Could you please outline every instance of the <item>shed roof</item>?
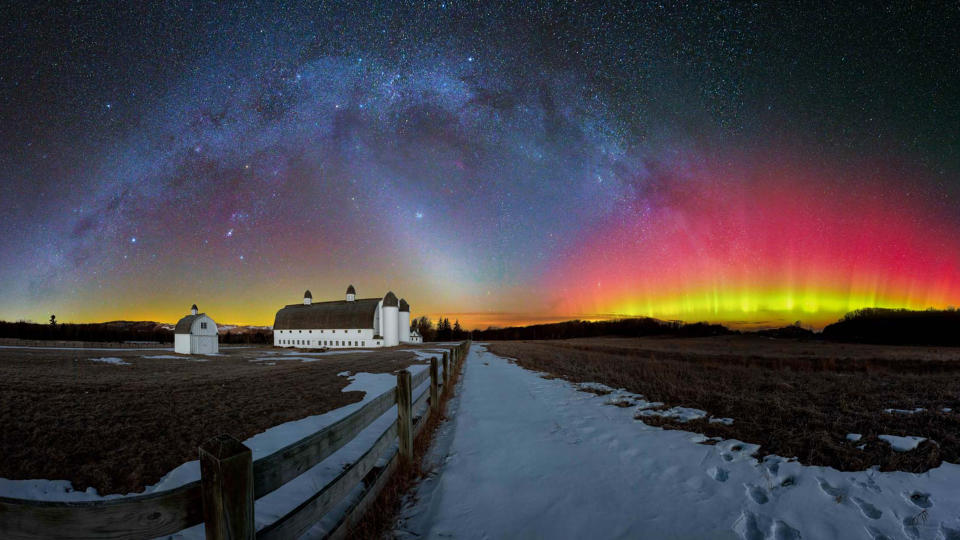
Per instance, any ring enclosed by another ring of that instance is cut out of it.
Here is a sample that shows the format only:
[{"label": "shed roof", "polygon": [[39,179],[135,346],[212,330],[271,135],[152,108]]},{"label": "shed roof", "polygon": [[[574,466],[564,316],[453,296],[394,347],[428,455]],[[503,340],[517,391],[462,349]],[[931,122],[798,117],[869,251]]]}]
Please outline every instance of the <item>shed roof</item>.
[{"label": "shed roof", "polygon": [[302,329],[362,329],[373,328],[374,315],[381,298],[367,298],[349,302],[342,300],[314,303],[309,305],[301,304],[291,304],[280,309],[275,316],[274,330]]},{"label": "shed roof", "polygon": [[197,319],[202,317],[206,317],[206,313],[200,313],[196,315],[188,315],[179,320],[176,325],[174,331],[175,334],[190,334],[191,332],[193,322]]}]

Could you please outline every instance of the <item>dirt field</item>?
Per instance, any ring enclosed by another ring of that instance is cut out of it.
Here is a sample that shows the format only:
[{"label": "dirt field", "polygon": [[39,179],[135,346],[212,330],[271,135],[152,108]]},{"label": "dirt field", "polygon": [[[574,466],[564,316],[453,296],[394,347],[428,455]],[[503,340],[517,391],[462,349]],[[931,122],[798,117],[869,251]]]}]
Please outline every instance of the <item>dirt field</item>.
[{"label": "dirt field", "polygon": [[[882,470],[924,471],[939,465],[941,461],[960,462],[960,348],[893,347],[781,340],[752,336],[728,336],[712,338],[607,338],[520,342],[491,342],[490,351],[518,360],[519,365],[577,382],[595,381],[643,395],[650,401],[705,410],[713,416],[734,418],[732,426],[697,420],[686,423],[658,417],[643,417],[646,423],[761,444],[760,456],[770,454],[799,458],[802,463],[832,466],[842,470],[862,470],[878,464]],[[881,434],[928,437],[914,451],[897,452],[876,437]],[[885,413],[885,409],[909,409],[926,409],[913,414]],[[846,439],[846,433],[862,433],[863,439],[856,443]]]},{"label": "dirt field", "polygon": [[[14,479],[64,479],[72,481],[76,489],[96,488],[101,494],[139,491],[182,463],[196,459],[199,443],[222,432],[243,440],[278,424],[325,412],[362,399],[362,392],[340,392],[350,381],[336,374],[345,371],[392,372],[414,363],[415,354],[400,351],[404,348],[325,356],[319,361],[284,360],[279,348],[223,348],[219,357],[178,357],[169,350],[65,350],[30,348],[0,348],[0,478]],[[93,361],[99,358],[117,358],[131,365],[122,365]],[[275,355],[277,360],[255,361]]]}]

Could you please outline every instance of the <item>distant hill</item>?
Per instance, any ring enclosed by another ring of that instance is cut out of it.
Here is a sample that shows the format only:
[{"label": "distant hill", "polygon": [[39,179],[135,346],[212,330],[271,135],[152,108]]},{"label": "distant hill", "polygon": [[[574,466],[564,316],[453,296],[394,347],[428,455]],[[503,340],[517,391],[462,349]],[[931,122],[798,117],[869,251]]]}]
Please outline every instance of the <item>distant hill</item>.
[{"label": "distant hill", "polygon": [[960,345],[960,310],[930,310],[918,311],[899,309],[868,308],[855,311],[846,315],[839,321],[825,327],[821,335],[824,339],[867,343],[901,345]]},{"label": "distant hill", "polygon": [[756,333],[763,336],[780,339],[815,339],[818,335],[812,330],[801,327],[797,324],[773,329],[758,330]]},{"label": "distant hill", "polygon": [[[12,322],[0,321],[0,338],[12,338],[34,340],[92,341],[105,342],[150,341],[165,343],[172,343],[175,324],[150,321],[132,321],[119,320],[99,323],[59,323],[55,325],[34,323],[25,321]],[[230,325],[218,325],[218,332],[223,343],[272,343],[272,328],[268,326]]]}]

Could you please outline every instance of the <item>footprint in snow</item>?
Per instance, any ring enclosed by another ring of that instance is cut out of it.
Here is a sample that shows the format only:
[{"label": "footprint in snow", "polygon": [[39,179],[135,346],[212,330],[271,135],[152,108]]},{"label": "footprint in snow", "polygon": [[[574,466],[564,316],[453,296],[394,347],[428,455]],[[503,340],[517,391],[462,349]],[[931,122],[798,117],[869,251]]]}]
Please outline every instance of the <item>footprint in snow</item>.
[{"label": "footprint in snow", "polygon": [[835,487],[829,484],[825,479],[818,477],[817,479],[821,490],[827,495],[835,499],[838,503],[842,502],[845,497],[846,499],[846,490],[844,489]]},{"label": "footprint in snow", "polygon": [[908,516],[902,520],[902,529],[905,535],[910,538],[917,539],[920,535],[918,526],[921,522],[921,518],[917,516]]},{"label": "footprint in snow", "polygon": [[941,523],[940,530],[941,535],[943,538],[943,540],[960,540],[960,528],[955,529],[947,527],[945,524]]},{"label": "footprint in snow", "polygon": [[748,495],[755,503],[759,505],[765,504],[770,501],[765,490],[761,487],[744,484]]},{"label": "footprint in snow", "polygon": [[873,527],[867,526],[866,529],[870,536],[871,540],[894,540],[878,529]]},{"label": "footprint in snow", "polygon": [[729,462],[733,461],[734,457],[731,455],[727,453],[721,453],[721,456],[724,461]]},{"label": "footprint in snow", "polygon": [[728,479],[729,475],[728,471],[722,468],[718,467],[712,467],[707,470],[707,474],[715,480],[719,482],[724,482]]},{"label": "footprint in snow", "polygon": [[868,476],[866,481],[856,480],[858,479],[852,479],[851,481],[858,486],[864,489],[868,489],[877,493],[881,493],[882,489],[877,484],[872,476]]},{"label": "footprint in snow", "polygon": [[857,497],[853,497],[854,502],[864,516],[870,519],[874,520],[878,519],[882,516],[883,512],[868,502]]},{"label": "footprint in snow", "polygon": [[931,508],[933,504],[930,499],[930,494],[921,492],[914,492],[907,497],[907,498],[911,503],[920,508],[925,508],[923,509]]},{"label": "footprint in snow", "polygon": [[772,520],[765,516],[757,515],[748,511],[743,511],[738,519],[733,526],[734,532],[743,540],[800,540],[801,538],[799,531],[793,528],[786,523],[780,520]]}]

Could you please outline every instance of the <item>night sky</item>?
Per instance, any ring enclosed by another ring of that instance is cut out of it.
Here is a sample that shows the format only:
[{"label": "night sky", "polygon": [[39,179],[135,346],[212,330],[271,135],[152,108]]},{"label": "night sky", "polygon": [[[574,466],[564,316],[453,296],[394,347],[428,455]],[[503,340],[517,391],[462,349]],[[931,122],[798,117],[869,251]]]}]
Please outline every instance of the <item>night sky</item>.
[{"label": "night sky", "polygon": [[960,6],[917,2],[853,9],[821,3],[733,3],[417,2],[334,2],[279,6],[264,3],[94,2],[28,3],[3,10],[0,81],[0,318],[83,322],[121,319],[175,321],[195,302],[219,322],[271,324],[276,310],[311,289],[316,300],[340,299],[351,282],[363,298],[393,291],[410,302],[413,315],[458,317],[467,327],[631,315],[761,326],[800,321],[817,326],[865,306],[925,308],[960,305]]}]

